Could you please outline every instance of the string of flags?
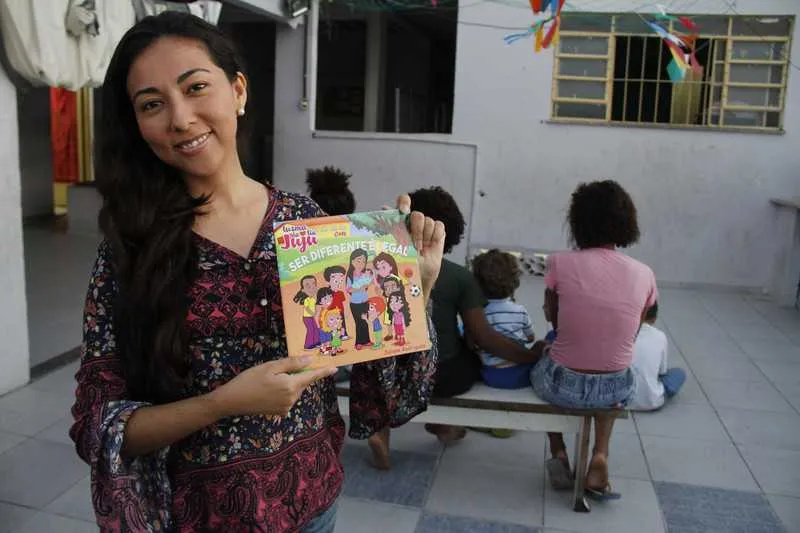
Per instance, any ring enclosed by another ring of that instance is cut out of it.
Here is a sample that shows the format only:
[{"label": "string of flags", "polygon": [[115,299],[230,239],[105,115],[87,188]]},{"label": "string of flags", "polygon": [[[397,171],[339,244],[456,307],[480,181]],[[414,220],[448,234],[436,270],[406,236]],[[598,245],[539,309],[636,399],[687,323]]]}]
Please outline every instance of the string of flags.
[{"label": "string of flags", "polygon": [[[701,77],[704,69],[697,59],[696,41],[699,28],[695,22],[684,16],[677,16],[667,13],[664,6],[658,5],[659,12],[655,16],[655,21],[643,20],[656,34],[660,36],[672,54],[672,59],[667,66],[667,72],[672,82],[679,82],[684,80],[690,71]],[[681,26],[686,32],[675,31],[672,33],[668,32],[659,22],[673,23],[673,27]]]},{"label": "string of flags", "polygon": [[[696,45],[699,27],[688,17],[669,14],[663,6],[657,5],[658,11],[653,17],[653,21],[642,19],[647,26],[660,37],[671,52],[672,59],[666,68],[672,82],[682,82],[690,71],[702,77],[703,68],[697,58]],[[529,0],[534,16],[548,15],[538,20],[524,31],[504,36],[505,44],[512,44],[520,40],[534,37],[534,48],[537,53],[558,43],[561,15],[566,0]],[[673,27],[680,27],[682,31],[675,30],[671,33],[662,23],[672,23]]]},{"label": "string of flags", "polygon": [[[543,49],[547,49],[558,43],[558,33],[560,25],[561,14],[566,0],[530,0],[531,7],[534,15],[539,15],[545,13],[550,10],[550,16],[539,20],[529,27],[526,31],[509,35],[504,38],[505,44],[511,44],[519,40],[534,36],[534,46],[537,53]],[[549,23],[549,28],[545,28]]]}]

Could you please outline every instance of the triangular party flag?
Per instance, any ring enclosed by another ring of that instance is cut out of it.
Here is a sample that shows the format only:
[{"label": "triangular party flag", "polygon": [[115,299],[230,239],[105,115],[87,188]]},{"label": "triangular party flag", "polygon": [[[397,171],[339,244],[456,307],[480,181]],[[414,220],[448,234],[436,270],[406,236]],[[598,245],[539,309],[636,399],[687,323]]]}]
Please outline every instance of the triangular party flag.
[{"label": "triangular party flag", "polygon": [[534,14],[541,12],[542,8],[542,0],[530,0],[531,7]]},{"label": "triangular party flag", "polygon": [[685,16],[680,16],[682,17],[678,17],[678,19],[684,27],[690,31],[696,32],[699,29],[696,23],[695,24],[692,20]]},{"label": "triangular party flag", "polygon": [[677,17],[668,14],[665,7],[661,4],[657,4],[656,6],[659,12],[654,15],[657,20],[665,20],[672,21],[677,20]]},{"label": "triangular party flag", "polygon": [[540,0],[541,4],[540,11],[543,12],[547,10],[551,3],[555,1],[556,0]]},{"label": "triangular party flag", "polygon": [[679,82],[684,80],[686,75],[686,69],[682,68],[673,58],[667,66],[667,72],[669,77],[672,82]]},{"label": "triangular party flag", "polygon": [[679,46],[683,46],[684,45],[683,41],[676,36],[670,33],[663,27],[655,23],[649,21],[645,21],[648,26],[649,26],[663,39],[670,41]]},{"label": "triangular party flag", "polygon": [[535,38],[535,50],[537,53],[541,51],[543,43],[544,32],[542,31],[544,30],[543,26],[539,26],[536,31]]},{"label": "triangular party flag", "polygon": [[696,74],[701,75],[703,71],[703,67],[697,59],[695,51],[692,51],[689,57],[689,65]]},{"label": "triangular party flag", "polygon": [[551,25],[543,41],[542,45],[545,49],[549,48],[558,30],[558,19],[555,19]]},{"label": "triangular party flag", "polygon": [[670,50],[673,56],[674,60],[678,63],[681,68],[685,68],[687,66],[686,59],[686,55],[680,47],[669,41],[665,40],[665,43]]}]

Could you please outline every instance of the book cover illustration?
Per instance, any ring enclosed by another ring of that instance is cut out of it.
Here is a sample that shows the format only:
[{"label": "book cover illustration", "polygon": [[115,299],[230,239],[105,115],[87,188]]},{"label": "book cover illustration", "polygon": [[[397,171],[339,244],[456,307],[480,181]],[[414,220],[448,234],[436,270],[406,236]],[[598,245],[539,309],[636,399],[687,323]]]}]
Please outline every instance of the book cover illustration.
[{"label": "book cover illustration", "polygon": [[426,350],[431,346],[425,313],[417,251],[413,245],[406,224],[406,216],[395,210],[316,218],[277,223],[274,228],[288,350],[290,356],[313,355],[317,357],[311,367],[334,364],[339,366]]}]

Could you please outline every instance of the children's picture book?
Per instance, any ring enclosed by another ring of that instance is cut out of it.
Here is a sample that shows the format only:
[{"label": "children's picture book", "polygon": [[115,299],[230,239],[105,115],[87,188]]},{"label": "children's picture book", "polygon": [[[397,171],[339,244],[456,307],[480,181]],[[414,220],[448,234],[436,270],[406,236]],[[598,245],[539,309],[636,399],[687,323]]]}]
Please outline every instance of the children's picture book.
[{"label": "children's picture book", "polygon": [[417,251],[412,242],[406,223],[406,216],[397,211],[387,210],[276,223],[274,228],[285,326],[289,356],[313,355],[317,357],[311,367],[345,365],[426,350],[431,346],[425,313]]}]

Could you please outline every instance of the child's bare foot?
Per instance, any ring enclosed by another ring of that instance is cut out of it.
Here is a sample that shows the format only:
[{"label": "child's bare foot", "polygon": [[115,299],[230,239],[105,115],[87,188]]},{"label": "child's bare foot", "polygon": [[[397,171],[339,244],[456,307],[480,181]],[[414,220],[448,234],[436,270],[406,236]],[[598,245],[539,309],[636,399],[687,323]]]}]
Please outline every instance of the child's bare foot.
[{"label": "child's bare foot", "polygon": [[390,429],[386,427],[368,438],[368,442],[372,455],[370,463],[375,468],[379,470],[388,470],[391,468],[390,459],[390,450],[389,445]]}]

